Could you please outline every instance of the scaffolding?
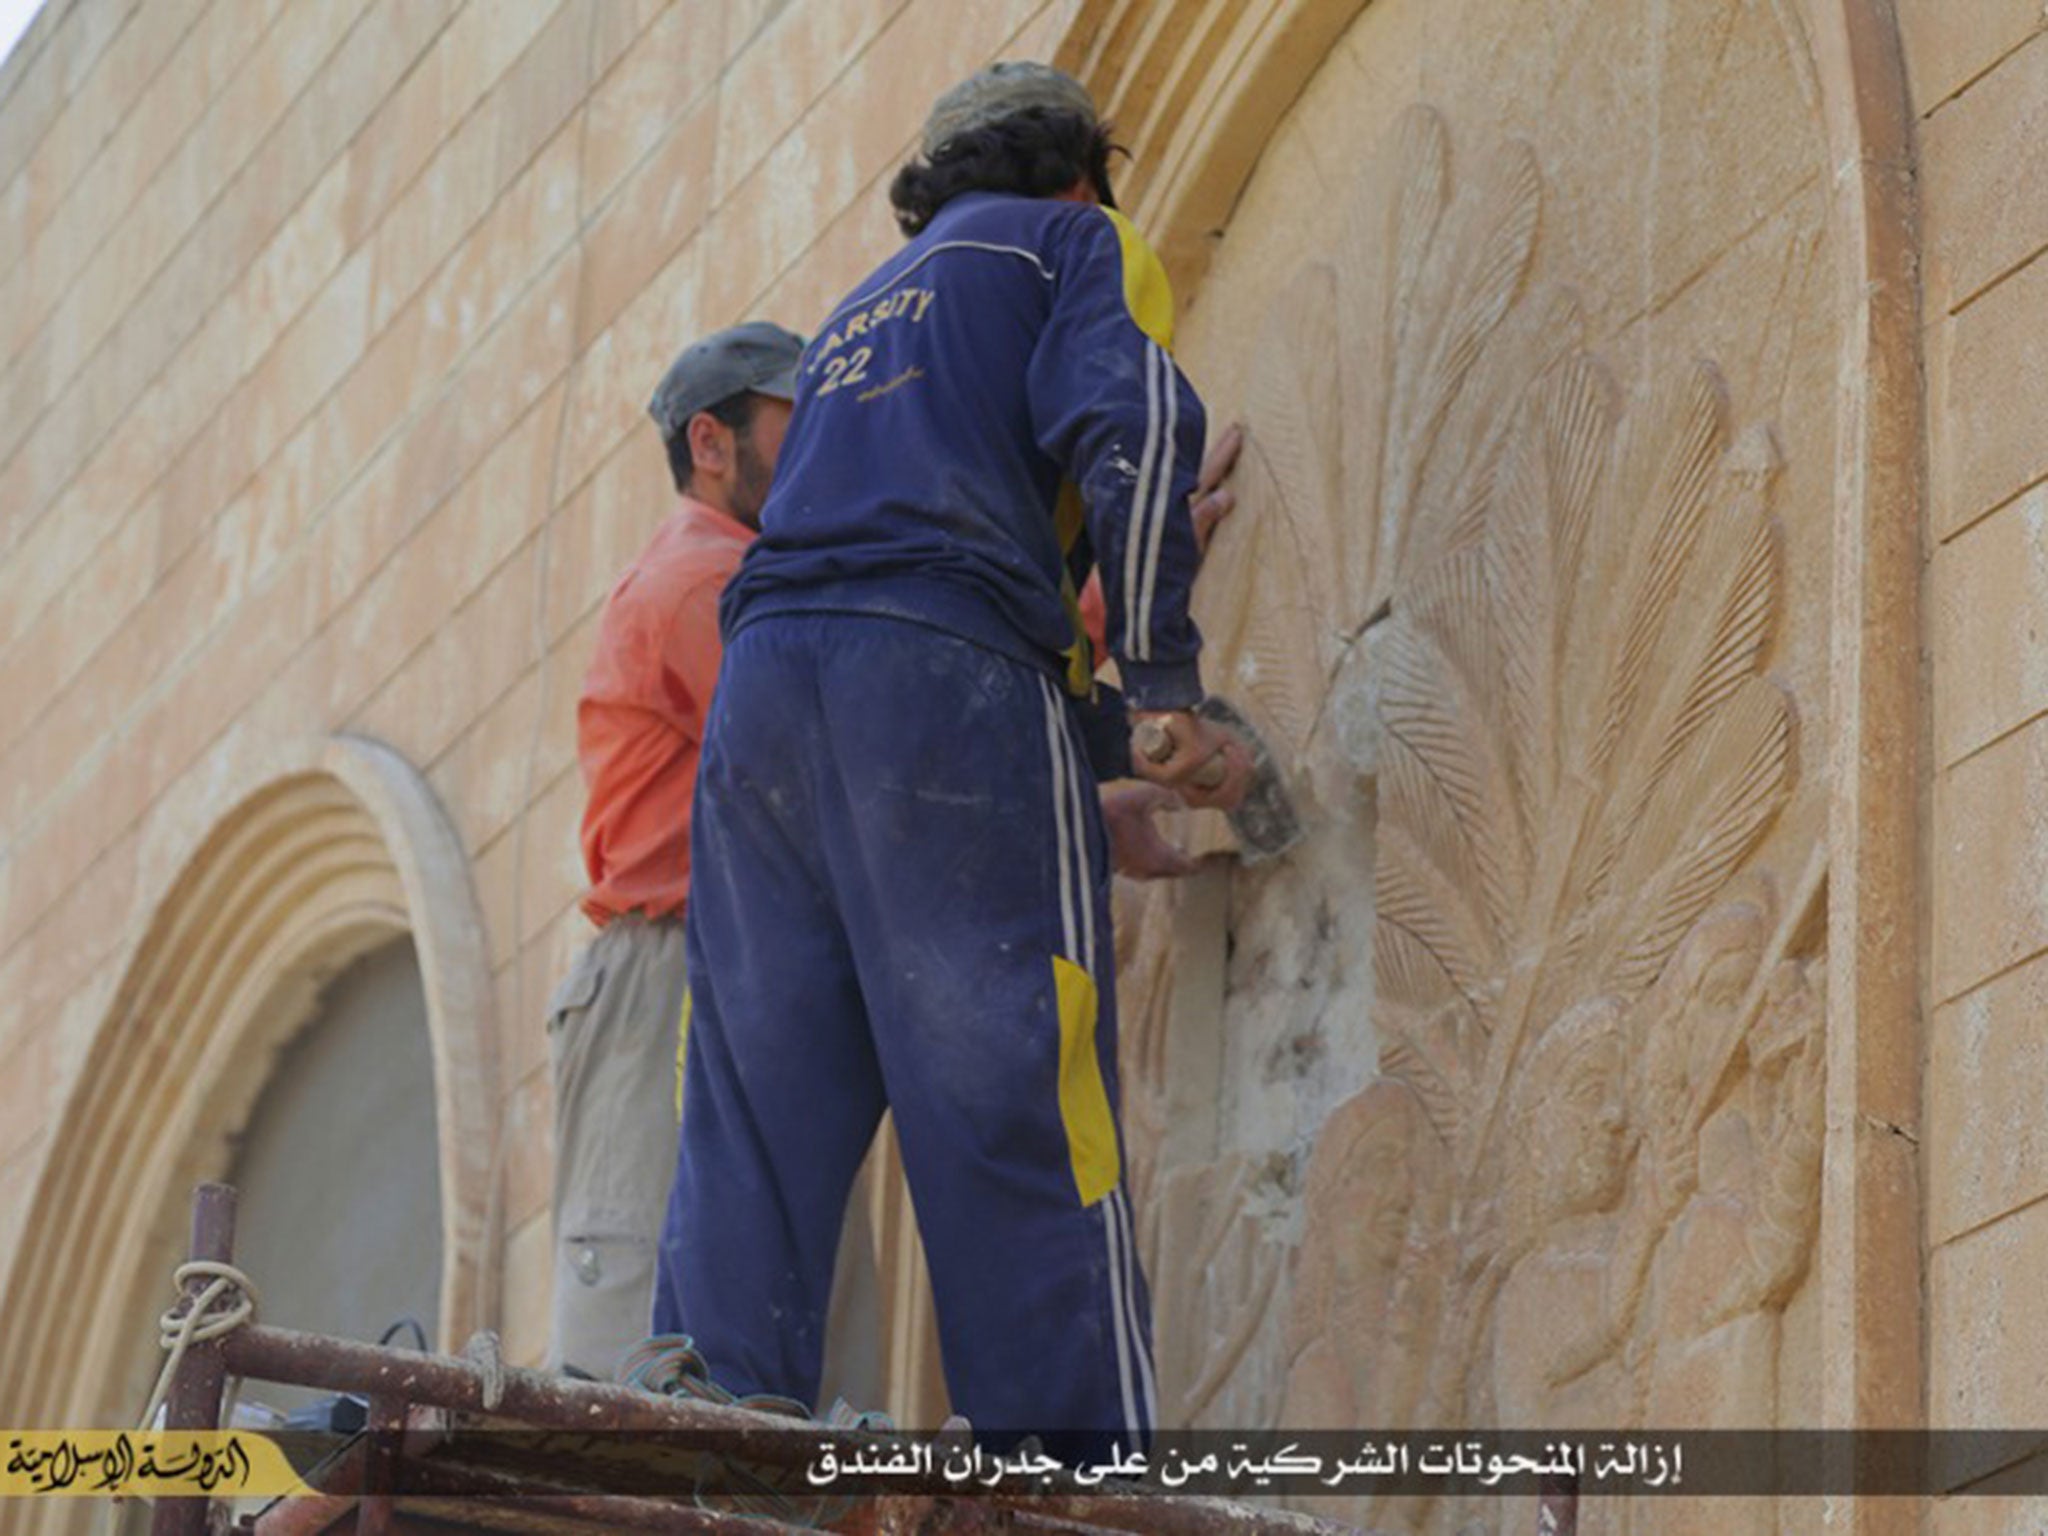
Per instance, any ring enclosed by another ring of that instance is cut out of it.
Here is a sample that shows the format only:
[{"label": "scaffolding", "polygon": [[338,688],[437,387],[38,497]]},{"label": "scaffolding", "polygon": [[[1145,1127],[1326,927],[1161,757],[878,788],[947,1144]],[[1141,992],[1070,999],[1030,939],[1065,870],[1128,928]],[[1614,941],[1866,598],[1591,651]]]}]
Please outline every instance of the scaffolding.
[{"label": "scaffolding", "polygon": [[[798,1474],[828,1447],[848,1463],[903,1438],[792,1421],[744,1409],[454,1356],[366,1344],[246,1321],[185,1349],[168,1384],[163,1429],[219,1429],[229,1377],[359,1395],[369,1403],[365,1429],[310,1476],[314,1492],[287,1498],[235,1522],[236,1536],[303,1536],[352,1530],[358,1536],[486,1530],[570,1536],[621,1530],[762,1536],[820,1528],[701,1505],[697,1498],[594,1492],[528,1467],[509,1471],[446,1454],[453,1415],[536,1431],[632,1431],[748,1463]],[[853,1498],[821,1528],[852,1536],[953,1536],[973,1532],[1125,1532],[1164,1536],[1340,1536],[1356,1528],[1209,1497],[1102,1492],[1062,1472],[1036,1492],[993,1490],[968,1494],[936,1471],[890,1481],[893,1492]],[[236,1195],[227,1184],[205,1184],[195,1194],[190,1255],[196,1264],[232,1265]],[[151,1536],[202,1536],[218,1528],[207,1498],[162,1499],[154,1509]],[[1568,1506],[1546,1500],[1543,1529],[1568,1536],[1573,1527]],[[190,1315],[208,1281],[188,1277],[179,1310]]]}]

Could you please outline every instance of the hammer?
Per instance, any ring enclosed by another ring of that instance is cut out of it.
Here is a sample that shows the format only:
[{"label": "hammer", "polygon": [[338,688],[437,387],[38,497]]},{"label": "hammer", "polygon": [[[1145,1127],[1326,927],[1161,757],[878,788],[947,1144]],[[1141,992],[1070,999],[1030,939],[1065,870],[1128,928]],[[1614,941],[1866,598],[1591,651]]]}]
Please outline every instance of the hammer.
[{"label": "hammer", "polygon": [[[1241,805],[1227,813],[1247,864],[1279,856],[1300,839],[1303,830],[1277,765],[1265,741],[1236,707],[1212,695],[1197,705],[1193,713],[1234,733],[1252,754],[1253,775]],[[1172,756],[1176,746],[1170,730],[1157,718],[1140,719],[1132,730],[1132,750],[1147,761],[1159,764]],[[1211,789],[1222,783],[1227,770],[1220,755],[1209,759],[1189,779],[1196,788]]]}]

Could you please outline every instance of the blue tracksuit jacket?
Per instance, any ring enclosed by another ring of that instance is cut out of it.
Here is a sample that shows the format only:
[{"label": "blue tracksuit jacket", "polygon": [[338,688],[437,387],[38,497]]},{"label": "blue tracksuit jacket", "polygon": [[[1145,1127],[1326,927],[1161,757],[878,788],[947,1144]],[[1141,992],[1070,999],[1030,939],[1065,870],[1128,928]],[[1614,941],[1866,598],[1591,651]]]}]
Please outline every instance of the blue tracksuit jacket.
[{"label": "blue tracksuit jacket", "polygon": [[1170,359],[1171,299],[1158,259],[1122,215],[1090,204],[973,193],[945,205],[928,228],[832,313],[806,351],[794,415],[757,539],[722,601],[726,639],[772,612],[861,612],[915,620],[1064,674],[1073,693],[1086,695],[1092,670],[1073,595],[1099,562],[1107,602],[1107,638],[1132,707],[1187,708],[1200,700],[1199,636],[1186,607],[1198,559],[1187,509],[1205,434],[1203,406]]},{"label": "blue tracksuit jacket", "polygon": [[1106,763],[1074,591],[1100,556],[1111,645],[1134,704],[1169,709],[1199,701],[1198,636],[1185,610],[1196,558],[1187,503],[1205,427],[1200,405],[1167,356],[1171,304],[1157,259],[1121,218],[1091,205],[977,194],[958,199],[836,309],[811,345],[760,536],[724,595],[726,651],[696,781],[688,935],[691,1005],[678,1169],[661,1243],[655,1326],[696,1337],[716,1377],[732,1389],[816,1400],[835,1246],[851,1181],[886,1105],[892,1109],[927,1251],[951,1402],[993,1446],[1036,1432],[1059,1457],[1144,1444],[1157,1415],[1148,1291],[1136,1249],[1120,1125],[1109,846],[1090,776]]}]

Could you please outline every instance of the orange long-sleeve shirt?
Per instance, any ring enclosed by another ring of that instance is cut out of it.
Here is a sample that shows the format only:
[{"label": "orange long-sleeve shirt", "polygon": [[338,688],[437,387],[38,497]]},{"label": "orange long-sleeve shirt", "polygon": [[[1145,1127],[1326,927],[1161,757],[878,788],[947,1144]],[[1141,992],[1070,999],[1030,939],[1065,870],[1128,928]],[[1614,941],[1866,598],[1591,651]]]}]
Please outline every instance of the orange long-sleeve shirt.
[{"label": "orange long-sleeve shirt", "polygon": [[718,621],[719,596],[753,538],[753,530],[686,496],[613,588],[601,620],[597,644],[577,707],[578,751],[587,794],[580,838],[590,882],[581,909],[598,926],[628,911],[659,919],[680,914],[687,899],[689,876],[689,818],[702,738],[722,653]]}]

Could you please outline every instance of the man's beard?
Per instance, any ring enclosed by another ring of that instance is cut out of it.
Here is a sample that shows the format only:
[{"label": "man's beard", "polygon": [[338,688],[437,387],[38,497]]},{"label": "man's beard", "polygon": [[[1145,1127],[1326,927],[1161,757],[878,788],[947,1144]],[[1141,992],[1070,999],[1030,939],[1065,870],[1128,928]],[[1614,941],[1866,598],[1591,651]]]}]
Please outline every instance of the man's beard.
[{"label": "man's beard", "polygon": [[737,437],[735,441],[735,477],[731,497],[732,510],[738,520],[757,529],[772,479],[772,471],[755,448],[750,431]]}]

